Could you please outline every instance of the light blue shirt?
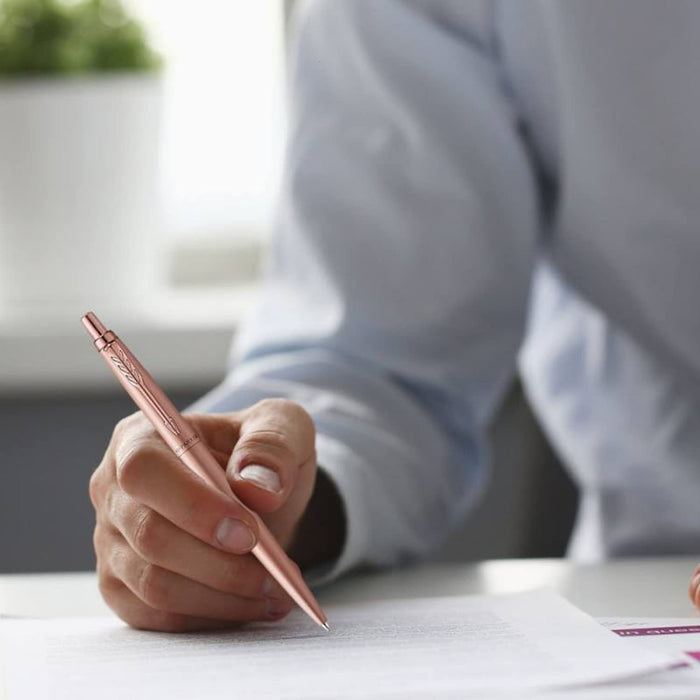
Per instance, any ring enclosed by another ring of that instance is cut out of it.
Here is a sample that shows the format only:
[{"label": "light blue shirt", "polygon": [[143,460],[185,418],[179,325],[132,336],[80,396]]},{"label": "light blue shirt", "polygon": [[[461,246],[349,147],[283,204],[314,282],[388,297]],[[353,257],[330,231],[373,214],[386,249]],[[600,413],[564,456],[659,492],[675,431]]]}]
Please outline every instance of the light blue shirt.
[{"label": "light blue shirt", "polygon": [[697,552],[700,548],[700,4],[694,0],[601,0],[470,2],[466,0],[329,0],[308,4],[298,21],[291,77],[291,126],[279,221],[260,301],[237,341],[232,373],[198,407],[214,411],[233,410],[268,396],[287,396],[303,405],[316,419],[318,460],[342,493],[348,517],[348,537],[335,573],[359,563],[386,564],[429,551],[448,532],[481,493],[489,459],[482,434],[519,362],[528,394],[548,434],[582,489],[582,502],[572,544],[572,554],[585,560],[626,553]]}]

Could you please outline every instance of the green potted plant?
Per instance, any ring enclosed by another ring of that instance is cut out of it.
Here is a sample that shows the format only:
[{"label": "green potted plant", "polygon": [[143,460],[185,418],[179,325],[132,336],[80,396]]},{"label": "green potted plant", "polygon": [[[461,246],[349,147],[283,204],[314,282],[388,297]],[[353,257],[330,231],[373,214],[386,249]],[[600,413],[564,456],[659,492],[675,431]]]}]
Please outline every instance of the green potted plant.
[{"label": "green potted plant", "polygon": [[148,282],[153,280],[153,243],[157,225],[158,152],[162,95],[161,58],[152,48],[140,23],[128,14],[119,0],[0,0],[0,300],[4,313],[31,316],[81,313],[87,305],[122,311],[143,300]]}]

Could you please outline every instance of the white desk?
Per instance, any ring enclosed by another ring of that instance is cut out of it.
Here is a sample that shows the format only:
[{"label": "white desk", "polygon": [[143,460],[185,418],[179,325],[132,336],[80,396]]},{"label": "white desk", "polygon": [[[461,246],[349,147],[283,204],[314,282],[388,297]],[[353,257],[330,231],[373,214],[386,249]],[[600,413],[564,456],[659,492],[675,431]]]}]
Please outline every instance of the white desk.
[{"label": "white desk", "polygon": [[[687,598],[687,585],[698,559],[673,557],[660,559],[633,559],[592,566],[582,566],[559,560],[505,560],[468,564],[417,567],[386,573],[363,574],[350,577],[325,588],[318,596],[322,603],[379,599],[389,597],[407,597],[514,592],[545,586],[554,588],[576,605],[593,616],[700,617]],[[50,574],[0,575],[0,613],[18,615],[52,616],[71,615],[101,615],[110,613],[98,594],[94,573]]]}]

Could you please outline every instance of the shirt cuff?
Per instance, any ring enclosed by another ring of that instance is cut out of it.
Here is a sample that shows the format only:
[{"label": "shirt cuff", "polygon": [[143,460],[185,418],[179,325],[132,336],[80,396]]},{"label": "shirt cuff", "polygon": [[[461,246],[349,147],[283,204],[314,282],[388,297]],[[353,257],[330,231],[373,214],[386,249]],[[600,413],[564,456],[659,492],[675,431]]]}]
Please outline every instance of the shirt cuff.
[{"label": "shirt cuff", "polygon": [[327,583],[354,568],[366,559],[370,537],[370,525],[366,507],[367,502],[365,494],[366,476],[366,465],[350,448],[333,438],[323,435],[316,435],[316,452],[319,469],[323,471],[333,483],[344,505],[345,517],[345,540],[342,551],[336,560],[304,572],[304,577],[310,585],[317,586]]}]

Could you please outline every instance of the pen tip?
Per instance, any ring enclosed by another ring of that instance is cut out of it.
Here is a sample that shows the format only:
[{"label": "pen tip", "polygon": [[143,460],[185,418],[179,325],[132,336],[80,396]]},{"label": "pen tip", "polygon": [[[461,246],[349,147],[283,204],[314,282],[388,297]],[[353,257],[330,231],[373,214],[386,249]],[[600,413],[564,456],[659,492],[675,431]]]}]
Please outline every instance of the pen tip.
[{"label": "pen tip", "polygon": [[322,625],[323,629],[328,632],[330,631],[330,628],[327,622],[324,622]]}]

